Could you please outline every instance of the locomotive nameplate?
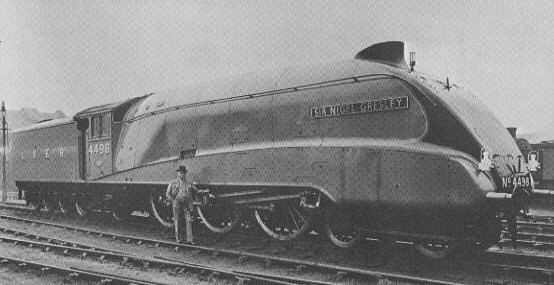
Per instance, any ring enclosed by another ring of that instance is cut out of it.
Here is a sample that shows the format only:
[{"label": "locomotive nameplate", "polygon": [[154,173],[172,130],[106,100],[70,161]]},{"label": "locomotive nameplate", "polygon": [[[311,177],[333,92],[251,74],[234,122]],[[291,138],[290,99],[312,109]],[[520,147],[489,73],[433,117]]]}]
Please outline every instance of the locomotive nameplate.
[{"label": "locomotive nameplate", "polygon": [[326,106],[320,107],[313,107],[311,110],[311,118],[318,118],[345,115],[357,114],[374,112],[385,111],[389,111],[403,109],[407,109],[409,106],[409,99],[406,95],[405,97],[401,97],[384,99],[379,100],[356,103],[337,105]]}]

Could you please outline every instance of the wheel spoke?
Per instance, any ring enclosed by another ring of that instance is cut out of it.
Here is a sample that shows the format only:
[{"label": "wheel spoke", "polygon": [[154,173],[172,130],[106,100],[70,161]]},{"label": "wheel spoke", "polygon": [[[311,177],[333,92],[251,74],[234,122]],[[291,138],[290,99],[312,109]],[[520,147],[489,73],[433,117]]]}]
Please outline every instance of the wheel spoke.
[{"label": "wheel spoke", "polygon": [[274,207],[273,211],[255,209],[256,219],[261,228],[269,235],[273,238],[279,240],[291,240],[296,238],[303,234],[311,225],[313,218],[313,213],[302,214],[302,209],[299,209],[297,205],[298,201],[294,200],[295,201],[282,202]]},{"label": "wheel spoke", "polygon": [[289,208],[291,207],[288,207],[288,210],[290,214],[290,216],[295,225],[297,230],[299,231],[300,229],[296,220],[294,217],[293,211]]},{"label": "wheel spoke", "polygon": [[300,212],[296,207],[292,209],[294,209],[294,210],[302,220],[303,223],[307,222],[306,221],[304,218],[304,214],[303,216],[301,212],[300,214]]}]

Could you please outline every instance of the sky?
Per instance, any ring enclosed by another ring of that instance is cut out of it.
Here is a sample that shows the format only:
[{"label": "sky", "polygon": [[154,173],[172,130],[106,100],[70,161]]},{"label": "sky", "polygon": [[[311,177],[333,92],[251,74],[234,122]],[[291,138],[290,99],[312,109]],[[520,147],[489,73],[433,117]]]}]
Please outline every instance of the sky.
[{"label": "sky", "polygon": [[554,67],[554,1],[269,1],[168,1],[80,0],[54,1],[0,0],[0,98],[10,110],[29,106],[45,113],[60,110],[69,115],[85,108],[237,74],[260,70],[351,59],[357,52],[374,43],[391,40],[406,41],[417,54],[417,70],[446,78],[472,92],[491,109],[505,125],[518,127],[521,133],[541,133],[544,139],[554,139]]}]

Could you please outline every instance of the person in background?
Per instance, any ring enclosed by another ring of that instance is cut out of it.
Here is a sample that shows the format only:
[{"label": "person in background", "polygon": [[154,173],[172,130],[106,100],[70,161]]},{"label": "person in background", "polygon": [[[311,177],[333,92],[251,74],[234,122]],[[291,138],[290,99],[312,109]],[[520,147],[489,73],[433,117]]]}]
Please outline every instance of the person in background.
[{"label": "person in background", "polygon": [[534,172],[538,171],[540,168],[540,164],[537,159],[538,154],[534,152],[530,152],[529,155],[528,166],[528,170]]}]

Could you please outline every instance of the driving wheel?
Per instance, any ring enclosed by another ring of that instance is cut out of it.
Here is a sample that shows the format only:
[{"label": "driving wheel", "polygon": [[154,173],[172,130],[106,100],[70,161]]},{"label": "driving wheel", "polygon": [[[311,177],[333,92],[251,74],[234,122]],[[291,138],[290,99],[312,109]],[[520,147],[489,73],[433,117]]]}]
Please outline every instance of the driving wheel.
[{"label": "driving wheel", "polygon": [[197,211],[204,225],[210,230],[215,233],[225,233],[230,231],[240,224],[242,216],[241,210],[238,206],[234,205],[223,205],[214,207],[206,206],[197,207]]},{"label": "driving wheel", "polygon": [[324,215],[325,219],[324,226],[325,232],[330,241],[335,245],[342,248],[350,248],[354,246],[360,239],[362,235],[362,232],[355,228],[354,224],[355,218],[351,215],[338,211],[336,207],[331,207],[326,210]]},{"label": "driving wheel", "polygon": [[314,219],[314,212],[313,210],[302,208],[297,200],[289,202],[281,202],[274,204],[268,209],[255,209],[255,218],[262,229],[270,236],[275,239],[285,241],[297,238],[309,229]]},{"label": "driving wheel", "polygon": [[172,205],[170,201],[166,199],[164,193],[157,191],[153,191],[150,198],[151,211],[158,222],[165,227],[169,228],[173,227],[173,210]]}]

